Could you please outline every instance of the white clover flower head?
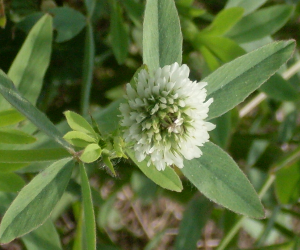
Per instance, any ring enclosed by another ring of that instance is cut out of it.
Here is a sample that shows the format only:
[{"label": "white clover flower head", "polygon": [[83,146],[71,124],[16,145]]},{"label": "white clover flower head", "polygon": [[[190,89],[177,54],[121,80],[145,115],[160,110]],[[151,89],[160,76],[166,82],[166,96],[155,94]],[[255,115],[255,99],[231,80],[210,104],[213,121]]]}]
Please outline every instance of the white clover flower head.
[{"label": "white clover flower head", "polygon": [[148,166],[153,163],[158,170],[164,170],[166,166],[176,165],[179,169],[183,167],[183,157],[188,160],[200,157],[202,153],[199,147],[209,140],[209,131],[215,128],[214,124],[204,121],[206,120],[210,105],[214,100],[211,98],[205,102],[206,96],[205,82],[193,82],[188,78],[190,70],[186,64],[180,66],[176,63],[158,69],[154,72],[149,72],[143,68],[139,73],[134,86],[128,83],[126,87],[126,96],[127,102],[120,104],[121,118],[121,125],[124,129],[124,136],[125,142],[133,144],[136,159],[141,162],[149,155]]}]

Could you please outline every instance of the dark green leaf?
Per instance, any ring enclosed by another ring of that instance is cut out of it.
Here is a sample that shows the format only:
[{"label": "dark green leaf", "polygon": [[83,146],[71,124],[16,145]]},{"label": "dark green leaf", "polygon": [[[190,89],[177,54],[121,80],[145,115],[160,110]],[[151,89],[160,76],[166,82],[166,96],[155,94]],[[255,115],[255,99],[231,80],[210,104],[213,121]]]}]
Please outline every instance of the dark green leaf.
[{"label": "dark green leaf", "polygon": [[70,157],[70,153],[64,149],[62,148],[55,148],[51,149],[40,149],[18,150],[0,150],[0,162],[3,163],[24,163],[49,161],[58,160],[63,158]]},{"label": "dark green leaf", "polygon": [[239,43],[245,43],[257,40],[273,34],[281,28],[289,19],[293,11],[293,7],[288,5],[278,5],[262,9],[241,19],[227,34],[228,37],[234,40]]},{"label": "dark green leaf", "polygon": [[201,149],[203,154],[200,158],[189,161],[185,160],[182,170],[183,174],[208,198],[213,201],[237,213],[256,218],[264,218],[264,209],[254,189],[249,181],[230,156],[217,146],[210,142],[206,142]]},{"label": "dark green leaf", "polygon": [[182,57],[182,37],[179,19],[175,4],[173,0],[147,0],[145,11],[143,29],[143,61],[149,68],[152,71],[164,66],[177,62],[181,65]]},{"label": "dark green leaf", "polygon": [[18,175],[14,173],[0,173],[0,191],[9,192],[19,192],[23,187],[26,184],[24,180]]},{"label": "dark green leaf", "polygon": [[267,81],[260,87],[260,90],[264,92],[271,98],[281,101],[295,101],[300,98],[299,97],[299,93],[297,93],[297,91],[289,82],[282,78],[279,74],[275,74]]},{"label": "dark green leaf", "polygon": [[7,243],[18,237],[30,232],[44,223],[49,216],[54,207],[61,197],[70,179],[73,167],[73,162],[71,162],[71,158],[65,159],[56,162],[39,174],[26,186],[22,189],[5,214],[0,225],[0,243]]},{"label": "dark green leaf", "polygon": [[86,19],[84,15],[83,15],[79,12],[71,8],[67,7],[59,7],[57,8],[52,8],[49,12],[54,15],[53,24],[54,27],[57,31],[57,36],[55,40],[57,42],[63,42],[67,41],[71,39],[81,32],[81,30],[85,27],[86,23]]},{"label": "dark green leaf", "polygon": [[292,55],[295,45],[294,41],[286,41],[274,42],[238,58],[231,62],[224,65],[215,71],[203,80],[204,82],[208,82],[207,89],[208,99],[212,97],[214,100],[210,107],[208,120],[219,116],[231,109],[241,102],[279,69],[281,65],[285,63]]}]

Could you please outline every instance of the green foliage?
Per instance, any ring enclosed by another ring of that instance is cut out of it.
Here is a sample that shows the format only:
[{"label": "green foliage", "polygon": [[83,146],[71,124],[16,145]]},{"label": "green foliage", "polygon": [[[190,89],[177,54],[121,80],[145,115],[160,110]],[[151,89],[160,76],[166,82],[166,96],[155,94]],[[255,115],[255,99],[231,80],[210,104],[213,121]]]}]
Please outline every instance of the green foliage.
[{"label": "green foliage", "polygon": [[[294,42],[298,40],[299,26],[296,19],[299,14],[299,1],[274,2],[263,0],[204,1],[200,0],[89,0],[75,1],[25,0],[0,1],[0,68],[0,132],[0,244],[16,244],[19,248],[31,250],[90,249],[118,250],[135,249],[198,249],[206,243],[217,249],[298,249],[300,244],[295,225],[299,222],[300,173],[299,122],[299,54]],[[142,162],[137,161],[131,142],[124,141],[119,109],[126,82],[136,86],[139,72],[144,69],[152,71],[175,62],[189,65],[191,80],[207,82],[207,99],[213,98],[207,119],[218,126],[210,133],[210,141],[200,147],[202,154],[200,158],[185,161],[182,170],[173,165],[159,172],[153,164],[148,164],[149,156]],[[245,240],[243,235],[237,236],[241,227],[252,240]]]},{"label": "green foliage", "polygon": [[[5,214],[2,220],[0,228],[0,243],[6,243],[31,231],[46,221],[55,205],[61,197],[68,183],[71,176],[73,165],[69,158],[58,161],[35,177],[19,194]],[[42,203],[43,205],[43,209],[39,208]],[[28,222],[28,217],[32,219]]]}]

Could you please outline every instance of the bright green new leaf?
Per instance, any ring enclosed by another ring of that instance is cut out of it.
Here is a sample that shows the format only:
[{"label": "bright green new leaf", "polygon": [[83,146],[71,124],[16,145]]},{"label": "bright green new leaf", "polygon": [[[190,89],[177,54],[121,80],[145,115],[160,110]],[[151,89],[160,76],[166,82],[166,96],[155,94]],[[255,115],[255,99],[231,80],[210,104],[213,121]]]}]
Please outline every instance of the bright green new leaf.
[{"label": "bright green new leaf", "polygon": [[69,125],[73,130],[85,133],[95,137],[96,138],[97,138],[94,130],[91,125],[87,122],[85,118],[84,118],[80,115],[74,112],[70,111],[67,111],[63,113],[66,117],[67,121]]},{"label": "bright green new leaf", "polygon": [[257,9],[264,4],[267,0],[250,0],[252,1],[246,0],[228,0],[226,4],[225,8],[240,7],[244,8],[245,12],[244,15],[246,15],[252,12]]},{"label": "bright green new leaf", "polygon": [[174,0],[147,0],[145,9],[143,29],[143,63],[147,65],[151,71],[155,70],[166,65],[169,65],[177,62],[181,65],[182,57],[182,36],[179,19]]},{"label": "bright green new leaf", "polygon": [[36,140],[36,138],[30,135],[19,130],[13,129],[0,129],[0,143],[13,144],[25,144],[34,143]]},{"label": "bright green new leaf", "polygon": [[102,150],[98,144],[92,143],[94,144],[89,144],[84,150],[80,157],[80,160],[86,163],[90,163],[96,161],[101,155]]},{"label": "bright green new leaf", "polygon": [[182,221],[181,221],[178,234],[176,238],[175,245],[175,250],[196,250],[198,241],[201,236],[201,232],[209,218],[210,211],[212,208],[212,203],[207,199],[203,196],[195,196],[189,203],[183,215]]},{"label": "bright green new leaf", "polygon": [[298,202],[300,195],[300,165],[297,161],[297,163],[287,166],[286,166],[282,168],[276,172],[275,187],[275,189],[276,195],[281,204],[294,204]]},{"label": "bright green new leaf", "polygon": [[278,5],[262,9],[241,19],[227,34],[228,37],[239,43],[246,43],[260,39],[273,34],[281,28],[289,19],[293,11],[293,7],[288,5]]},{"label": "bright green new leaf", "polygon": [[268,97],[281,101],[296,101],[300,97],[298,91],[297,93],[297,89],[292,86],[289,82],[282,78],[282,76],[278,74],[275,74],[267,81],[260,87],[260,90],[264,92],[268,95]]},{"label": "bright green new leaf", "polygon": [[127,58],[129,42],[129,35],[124,21],[122,15],[121,8],[117,2],[117,1],[113,0],[111,4],[111,25],[110,29],[111,41],[113,52],[119,64],[123,64],[126,58]]},{"label": "bright green new leaf", "polygon": [[244,11],[244,9],[240,7],[233,7],[231,8],[225,9],[218,13],[213,22],[206,28],[201,31],[201,33],[212,36],[221,36],[229,30],[240,20],[243,15]]},{"label": "bright green new leaf", "polygon": [[0,150],[0,163],[26,163],[37,162],[52,161],[62,159],[68,157],[70,157],[70,153],[64,149],[62,148],[52,148],[47,149],[40,149],[18,150]]},{"label": "bright green new leaf", "polygon": [[57,31],[57,36],[55,40],[58,43],[67,41],[78,35],[85,26],[86,24],[86,19],[84,15],[74,9],[67,7],[58,7],[56,8],[52,8],[49,12],[54,15],[53,21],[53,25],[54,27]]},{"label": "bright green new leaf", "polygon": [[167,166],[165,170],[163,171],[158,171],[154,165],[152,163],[148,168],[146,160],[139,162],[136,159],[134,155],[134,151],[130,149],[127,149],[126,152],[129,156],[145,175],[155,183],[163,188],[178,192],[181,192],[183,188],[182,185],[180,178],[172,168]]},{"label": "bright green new leaf", "polygon": [[70,157],[56,162],[39,174],[26,186],[22,189],[5,214],[0,225],[0,243],[7,243],[18,237],[28,233],[38,227],[46,221],[54,207],[61,197],[70,179],[73,167],[73,163]]},{"label": "bright green new leaf", "polygon": [[19,112],[14,109],[10,109],[6,110],[0,111],[0,127],[12,125],[24,120],[25,118],[24,116],[19,113]]},{"label": "bright green new leaf", "polygon": [[244,54],[245,54],[245,52],[238,44],[231,40],[225,37],[221,37],[206,35],[201,34],[203,33],[199,33],[197,34],[196,34],[193,40],[193,44],[195,48],[199,48],[199,46],[203,46],[203,45],[210,50],[212,54],[213,54],[223,62],[227,62],[232,60]]},{"label": "bright green new leaf", "polygon": [[264,209],[254,189],[249,181],[230,156],[217,146],[210,142],[206,142],[201,148],[203,155],[199,158],[188,161],[184,160],[184,166],[181,171],[199,190],[202,193],[208,198],[216,203],[221,205],[236,213],[242,214],[250,217],[259,218],[264,218]]},{"label": "bright green new leaf", "polygon": [[208,120],[219,116],[231,109],[241,102],[255,90],[280,68],[280,66],[286,62],[291,56],[295,47],[295,42],[292,40],[287,41],[273,42],[245,55],[238,58],[233,61],[226,64],[219,68],[203,80],[203,81],[208,83],[207,88],[208,99],[212,97],[214,101],[210,106],[209,115]]},{"label": "bright green new leaf", "polygon": [[23,187],[26,184],[24,180],[18,175],[14,173],[0,173],[0,191],[9,192],[19,192]]},{"label": "bright green new leaf", "polygon": [[6,76],[4,72],[0,70],[0,93],[21,113],[25,116],[35,125],[46,134],[64,147],[69,151],[73,152],[73,150],[69,144],[62,138],[62,135],[55,126],[46,116],[46,115],[34,106],[26,99],[22,96],[20,92],[16,89],[12,81]]},{"label": "bright green new leaf", "polygon": [[[52,17],[49,15],[44,15],[33,27],[30,31],[25,41],[12,64],[9,70],[7,75],[13,82],[20,92],[27,100],[33,104],[35,104],[37,100],[41,90],[43,83],[44,76],[49,65],[51,55],[52,41]],[[1,109],[5,109],[11,107],[6,101],[1,98],[0,101],[0,105]]]},{"label": "bright green new leaf", "polygon": [[95,216],[93,206],[91,191],[88,177],[85,168],[84,164],[81,163],[80,166],[81,185],[82,199],[83,204],[84,220],[84,225],[86,240],[86,244],[87,249],[92,250],[96,250],[96,229]]},{"label": "bright green new leaf", "polygon": [[72,145],[79,147],[85,147],[90,144],[93,143],[97,143],[97,140],[93,137],[92,137],[85,133],[77,131],[70,131],[66,135],[65,134],[63,138],[69,142]]},{"label": "bright green new leaf", "polygon": [[34,250],[62,250],[62,247],[60,241],[59,235],[57,231],[53,222],[49,219],[45,222],[45,223],[35,230],[24,236],[21,239],[26,247],[27,249]]}]

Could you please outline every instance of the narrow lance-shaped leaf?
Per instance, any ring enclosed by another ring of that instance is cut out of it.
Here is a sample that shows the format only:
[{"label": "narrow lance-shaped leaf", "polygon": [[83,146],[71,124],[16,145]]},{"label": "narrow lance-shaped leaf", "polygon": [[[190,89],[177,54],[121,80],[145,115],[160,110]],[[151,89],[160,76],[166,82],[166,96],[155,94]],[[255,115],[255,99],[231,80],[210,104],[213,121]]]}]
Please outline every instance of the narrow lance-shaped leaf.
[{"label": "narrow lance-shaped leaf", "polygon": [[71,158],[66,159],[54,163],[45,170],[39,174],[26,186],[22,189],[5,214],[0,225],[0,243],[7,243],[18,237],[28,233],[38,227],[46,221],[54,207],[61,197],[70,179],[73,167],[73,162],[71,162]]},{"label": "narrow lance-shaped leaf", "polygon": [[39,110],[34,106],[26,99],[22,96],[20,92],[16,89],[12,81],[6,76],[4,72],[0,70],[0,93],[19,111],[41,130],[46,133],[49,137],[53,138],[56,142],[60,144],[68,150],[68,151],[73,152],[72,148],[62,137],[62,135],[55,126],[46,116],[46,115]]},{"label": "narrow lance-shaped leaf", "polygon": [[145,10],[143,29],[143,62],[148,66],[151,71],[164,66],[173,64],[175,61],[181,64],[182,58],[182,36],[179,19],[174,0],[147,0]]},{"label": "narrow lance-shaped leaf", "polygon": [[32,136],[19,130],[11,129],[0,129],[0,143],[13,144],[27,144],[32,143],[36,141],[35,137]]},{"label": "narrow lance-shaped leaf", "polygon": [[91,191],[89,182],[87,174],[85,168],[84,164],[80,164],[81,187],[82,193],[83,210],[84,214],[84,226],[86,238],[86,243],[87,249],[92,250],[96,250],[96,227],[95,218],[92,200]]},{"label": "narrow lance-shaped leaf", "polygon": [[264,218],[264,209],[254,189],[247,178],[239,168],[232,158],[219,147],[208,141],[201,149],[204,154],[199,158],[188,161],[184,160],[184,168],[181,169],[183,173],[199,190],[202,193],[211,200],[237,213],[256,218]]},{"label": "narrow lance-shaped leaf", "polygon": [[63,158],[70,157],[70,153],[64,149],[62,148],[52,148],[47,149],[40,149],[18,150],[0,150],[0,163],[25,163],[36,162],[51,161],[58,160]]},{"label": "narrow lance-shaped leaf", "polygon": [[219,116],[231,109],[241,102],[277,71],[291,56],[295,47],[295,42],[291,40],[287,41],[273,42],[245,55],[238,58],[224,65],[215,71],[203,80],[204,82],[208,82],[207,89],[208,99],[212,97],[214,101],[210,106],[209,115],[208,120]]},{"label": "narrow lance-shaped leaf", "polygon": [[[35,104],[40,93],[43,83],[43,79],[46,71],[48,67],[50,61],[52,42],[52,17],[47,14],[42,17],[34,26],[29,33],[25,41],[12,64],[10,68],[8,73],[8,77],[13,81],[15,85],[26,99],[33,104]],[[0,109],[6,109],[10,107],[9,103],[8,103],[0,97]]]}]

